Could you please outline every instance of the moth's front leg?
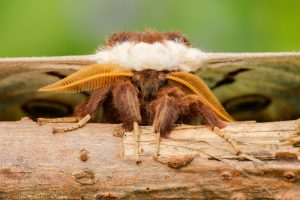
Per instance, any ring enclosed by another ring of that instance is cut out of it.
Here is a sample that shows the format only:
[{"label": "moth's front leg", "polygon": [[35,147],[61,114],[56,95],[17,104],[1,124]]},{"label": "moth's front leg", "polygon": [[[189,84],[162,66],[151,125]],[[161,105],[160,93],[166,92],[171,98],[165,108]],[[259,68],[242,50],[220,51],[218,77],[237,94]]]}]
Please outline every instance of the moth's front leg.
[{"label": "moth's front leg", "polygon": [[96,112],[99,107],[107,98],[108,97],[111,90],[111,86],[107,86],[96,90],[84,101],[77,106],[76,106],[73,116],[78,117],[83,117],[87,115],[91,115],[92,119],[94,117]]},{"label": "moth's front leg", "polygon": [[112,89],[113,101],[113,105],[116,109],[118,112],[120,120],[123,122],[123,126],[125,130],[130,131],[134,130],[135,136],[135,145],[136,143],[135,156],[136,162],[138,163],[140,162],[139,153],[139,137],[140,133],[138,128],[138,124],[141,123],[142,120],[140,112],[140,107],[137,90],[135,86],[129,81],[124,81],[126,82],[120,82],[115,84],[113,90]]},{"label": "moth's front leg", "polygon": [[105,101],[109,94],[111,86],[106,86],[95,91],[84,101],[77,106],[73,115],[73,117],[53,118],[52,119],[38,118],[37,121],[39,124],[52,123],[70,123],[77,122],[74,126],[68,127],[53,127],[53,133],[61,132],[65,132],[75,130],[81,127],[87,123],[90,119],[94,117],[97,110],[100,105]]},{"label": "moth's front leg", "polygon": [[182,98],[181,103],[183,112],[186,113],[194,113],[200,116],[208,126],[212,127],[213,132],[217,134],[221,137],[225,139],[233,148],[235,152],[238,156],[241,152],[236,143],[229,135],[225,132],[221,130],[222,128],[226,127],[226,125],[223,121],[219,119],[210,107],[203,102],[201,100],[198,95],[186,95],[186,96]]},{"label": "moth's front leg", "polygon": [[154,115],[153,124],[154,130],[156,134],[156,146],[155,153],[154,157],[157,158],[158,154],[159,155],[160,139],[161,136],[166,137],[168,137],[173,126],[176,122],[179,116],[180,112],[180,108],[178,103],[178,99],[172,96],[166,94],[158,98],[150,104],[151,110],[152,115]]},{"label": "moth's front leg", "polygon": [[128,131],[132,131],[133,129],[133,124],[134,122],[141,123],[140,105],[139,104],[138,94],[135,86],[129,81],[124,81],[126,82],[120,82],[115,84],[112,91],[113,99],[113,105],[116,109],[117,110],[119,115],[120,121],[124,122],[123,123],[124,128]]},{"label": "moth's front leg", "polygon": [[201,101],[201,100],[198,95],[185,95],[181,100],[182,113],[189,115],[190,114],[195,114],[201,117],[207,125],[213,127],[223,128],[227,125],[221,120],[220,120],[210,107],[210,106]]},{"label": "moth's front leg", "polygon": [[164,137],[168,137],[173,126],[176,122],[179,116],[180,112],[180,108],[178,103],[178,99],[175,99],[177,98],[170,96],[166,95],[162,97],[157,99],[151,103],[151,111],[154,115],[153,122],[154,131]]}]

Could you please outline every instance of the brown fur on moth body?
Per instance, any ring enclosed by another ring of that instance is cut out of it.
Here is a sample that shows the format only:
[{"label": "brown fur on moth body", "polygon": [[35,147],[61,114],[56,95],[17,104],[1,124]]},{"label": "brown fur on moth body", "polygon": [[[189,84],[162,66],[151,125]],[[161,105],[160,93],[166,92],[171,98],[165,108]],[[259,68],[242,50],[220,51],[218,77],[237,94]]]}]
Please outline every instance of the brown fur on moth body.
[{"label": "brown fur on moth body", "polygon": [[191,44],[188,38],[184,36],[179,32],[175,31],[165,32],[156,32],[158,31],[148,29],[144,32],[121,32],[115,33],[106,41],[106,45],[109,46],[113,46],[119,43],[126,42],[131,41],[129,42],[134,42],[138,43],[142,42],[145,43],[152,44],[156,42],[162,42],[165,40],[167,40],[179,42],[189,47],[191,46]]},{"label": "brown fur on moth body", "polygon": [[[129,69],[123,67],[120,63],[116,64],[102,64],[91,66],[77,72],[58,82],[40,89],[43,91],[71,91],[75,92],[93,89],[96,91],[75,109],[74,115],[77,117],[83,117],[89,114],[93,117],[100,105],[103,105],[104,117],[108,122],[122,122],[125,129],[131,132],[134,122],[143,125],[153,125],[156,132],[160,132],[161,136],[168,136],[175,123],[188,123],[198,116],[202,117],[204,122],[209,126],[223,128],[226,124],[221,120],[230,121],[231,117],[227,113],[202,80],[198,77],[187,72],[182,71],[178,71],[174,68],[158,70],[157,66],[147,68],[147,63],[153,64],[151,56],[147,61],[147,53],[137,51],[136,54],[142,56],[138,61],[143,61],[147,62],[141,67],[137,64],[137,68]],[[133,32],[123,32],[117,33],[107,40],[107,47],[111,46],[110,52],[102,52],[102,58],[110,58],[118,51],[125,55],[130,48],[136,48],[136,46],[142,45],[141,50],[147,51],[152,48],[150,54],[158,56],[158,59],[164,59],[162,55],[156,53],[156,47],[168,55],[168,49],[175,52],[177,47],[184,51],[191,49],[189,39],[177,32],[169,32],[161,33],[150,30],[141,33]],[[190,58],[189,54],[197,57],[201,51],[195,51],[192,49],[187,57]],[[126,62],[131,62],[130,58],[126,58]],[[121,46],[127,42],[128,46]],[[170,47],[164,48],[166,44]],[[180,66],[184,69],[184,65]]]},{"label": "brown fur on moth body", "polygon": [[[210,107],[197,98],[197,95],[191,94],[187,94],[178,88],[179,87],[170,86],[166,77],[166,73],[153,70],[144,70],[139,72],[135,72],[130,81],[120,82],[113,84],[110,90],[106,88],[102,88],[97,90],[83,103],[78,106],[75,111],[75,115],[78,117],[82,117],[89,113],[94,115],[96,110],[100,104],[99,100],[106,101],[108,96],[111,96],[109,100],[113,102],[109,106],[108,111],[104,113],[106,119],[114,120],[109,122],[122,122],[125,129],[131,131],[133,128],[133,122],[135,121],[142,125],[153,125],[156,131],[160,132],[162,136],[168,136],[175,123],[182,123],[182,119],[187,118],[190,122],[196,117],[200,115],[207,124],[213,127],[215,126],[221,128],[225,127],[225,124],[214,113]],[[109,115],[114,115],[114,117],[108,116]]]}]

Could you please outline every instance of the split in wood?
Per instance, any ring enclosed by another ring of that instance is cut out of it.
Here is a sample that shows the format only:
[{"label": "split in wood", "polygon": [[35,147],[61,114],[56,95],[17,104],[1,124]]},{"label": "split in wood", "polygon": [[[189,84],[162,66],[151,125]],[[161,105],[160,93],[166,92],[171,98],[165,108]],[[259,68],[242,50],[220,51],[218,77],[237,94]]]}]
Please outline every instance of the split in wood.
[{"label": "split in wood", "polygon": [[276,152],[275,157],[276,160],[281,161],[298,161],[298,157],[297,154],[290,152]]},{"label": "split in wood", "polygon": [[296,132],[294,136],[287,139],[284,139],[280,140],[283,144],[295,146],[293,147],[300,147],[300,120],[299,118],[296,122]]}]

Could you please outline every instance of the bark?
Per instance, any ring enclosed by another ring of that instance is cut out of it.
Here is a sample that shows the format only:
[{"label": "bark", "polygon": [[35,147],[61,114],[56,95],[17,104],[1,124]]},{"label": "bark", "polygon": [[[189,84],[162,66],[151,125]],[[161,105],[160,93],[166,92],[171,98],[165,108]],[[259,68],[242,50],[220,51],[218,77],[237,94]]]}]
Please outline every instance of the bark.
[{"label": "bark", "polygon": [[114,136],[115,130],[120,125],[106,124],[89,124],[78,130],[66,133],[52,134],[51,126],[67,126],[71,124],[49,124],[41,126],[28,119],[15,122],[0,122],[0,199],[156,199],[275,199],[299,199],[300,193],[299,132],[299,121],[288,121],[264,123],[246,122],[230,123],[224,131],[236,141],[243,153],[259,158],[263,162],[256,162],[250,161],[234,154],[231,145],[205,126],[176,126],[169,139],[162,139],[158,161],[151,158],[155,151],[155,135],[150,127],[141,127],[140,146],[141,164],[137,165],[134,159],[135,142],[133,133],[129,132],[120,137]]}]

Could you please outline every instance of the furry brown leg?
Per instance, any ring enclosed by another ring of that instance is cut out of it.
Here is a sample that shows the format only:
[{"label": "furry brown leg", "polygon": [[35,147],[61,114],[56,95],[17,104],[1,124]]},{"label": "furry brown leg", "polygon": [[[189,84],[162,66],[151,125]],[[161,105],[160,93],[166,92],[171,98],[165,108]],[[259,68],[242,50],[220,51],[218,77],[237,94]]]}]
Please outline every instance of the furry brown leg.
[{"label": "furry brown leg", "polygon": [[153,124],[154,130],[155,132],[159,132],[163,137],[168,137],[173,126],[177,120],[179,116],[180,112],[180,107],[179,109],[178,101],[176,101],[176,98],[166,95],[162,97],[157,99],[150,104],[152,114],[153,112],[154,114]]},{"label": "furry brown leg", "polygon": [[91,118],[91,116],[89,115],[87,115],[84,117],[74,125],[70,127],[63,127],[61,128],[57,127],[53,127],[53,133],[63,132],[67,132],[70,131],[75,130],[85,125]]},{"label": "furry brown leg", "polygon": [[223,121],[219,119],[210,107],[201,101],[199,97],[196,95],[187,95],[181,99],[182,115],[183,114],[189,115],[195,113],[200,116],[201,116],[205,123],[206,124],[212,127],[224,128],[226,125]]},{"label": "furry brown leg", "polygon": [[164,93],[159,94],[157,99],[150,104],[151,112],[153,116],[154,115],[153,123],[154,131],[156,134],[156,148],[154,157],[157,158],[159,154],[160,142],[160,138],[161,136],[166,137],[169,135],[172,128],[174,124],[177,120],[179,116],[180,112],[178,104],[175,97],[169,96],[167,93],[167,89],[165,94],[162,94]]},{"label": "furry brown leg", "polygon": [[136,164],[142,163],[141,162],[139,154],[139,147],[140,133],[137,122],[134,122],[134,126],[133,129],[134,127],[135,141],[135,156]]},{"label": "furry brown leg", "polygon": [[38,124],[41,125],[48,123],[71,123],[80,121],[83,118],[81,117],[64,117],[60,118],[38,118],[37,121]]},{"label": "furry brown leg", "polygon": [[233,140],[232,139],[227,133],[222,131],[222,130],[217,127],[214,127],[213,130],[213,132],[217,134],[221,137],[225,139],[233,148],[235,152],[236,155],[238,155],[242,152],[241,151],[238,146],[236,142]]},{"label": "furry brown leg", "polygon": [[114,107],[115,107],[119,114],[120,119],[123,123],[124,128],[128,131],[132,131],[134,128],[135,140],[135,144],[136,148],[135,157],[137,163],[140,163],[139,152],[139,135],[140,133],[138,128],[138,124],[142,122],[140,111],[140,107],[139,103],[138,94],[136,88],[131,82],[127,81],[125,82],[120,82],[115,84],[113,90],[112,89],[113,103]]},{"label": "furry brown leg", "polygon": [[102,88],[101,88],[94,91],[86,100],[81,103],[76,107],[73,115],[77,117],[83,117],[89,114],[92,117],[94,117],[96,112],[98,108],[107,98],[111,89],[111,86],[107,86]]},{"label": "furry brown leg", "polygon": [[135,87],[131,82],[127,81],[125,82],[120,82],[115,84],[112,91],[113,99],[113,105],[116,109],[118,111],[120,120],[122,121],[124,126],[126,130],[131,131],[133,130],[133,126],[134,122],[140,123],[141,121],[140,107],[139,102],[138,95],[137,91]]},{"label": "furry brown leg", "polygon": [[154,159],[157,159],[159,155],[160,147],[160,143],[161,137],[160,132],[156,132],[155,136],[156,134],[156,145],[155,150]]},{"label": "furry brown leg", "polygon": [[155,117],[152,119],[155,132],[159,132],[161,136],[167,137],[169,134],[174,124],[177,120],[181,112],[178,99],[184,96],[185,94],[179,88],[175,87],[168,87],[160,89],[157,93],[157,99],[151,102],[150,107],[150,109],[151,115]]},{"label": "furry brown leg", "polygon": [[53,133],[61,132],[65,132],[75,130],[81,127],[85,124],[92,118],[93,118],[100,104],[104,101],[105,101],[109,94],[110,88],[112,87],[108,86],[99,89],[92,93],[90,97],[89,97],[75,108],[74,117],[53,118],[53,119],[38,118],[37,120],[38,124],[53,123],[63,123],[61,122],[69,123],[78,122],[73,126],[64,128],[62,127],[53,127]]},{"label": "furry brown leg", "polygon": [[213,132],[223,138],[232,146],[234,150],[237,155],[241,153],[241,152],[236,143],[229,135],[222,131],[221,132],[221,128],[223,128],[227,125],[224,122],[217,118],[213,111],[212,110],[209,106],[203,103],[197,95],[187,95],[182,99],[182,103],[184,112],[195,112],[200,116],[201,116],[206,123],[208,125],[212,127]]}]

